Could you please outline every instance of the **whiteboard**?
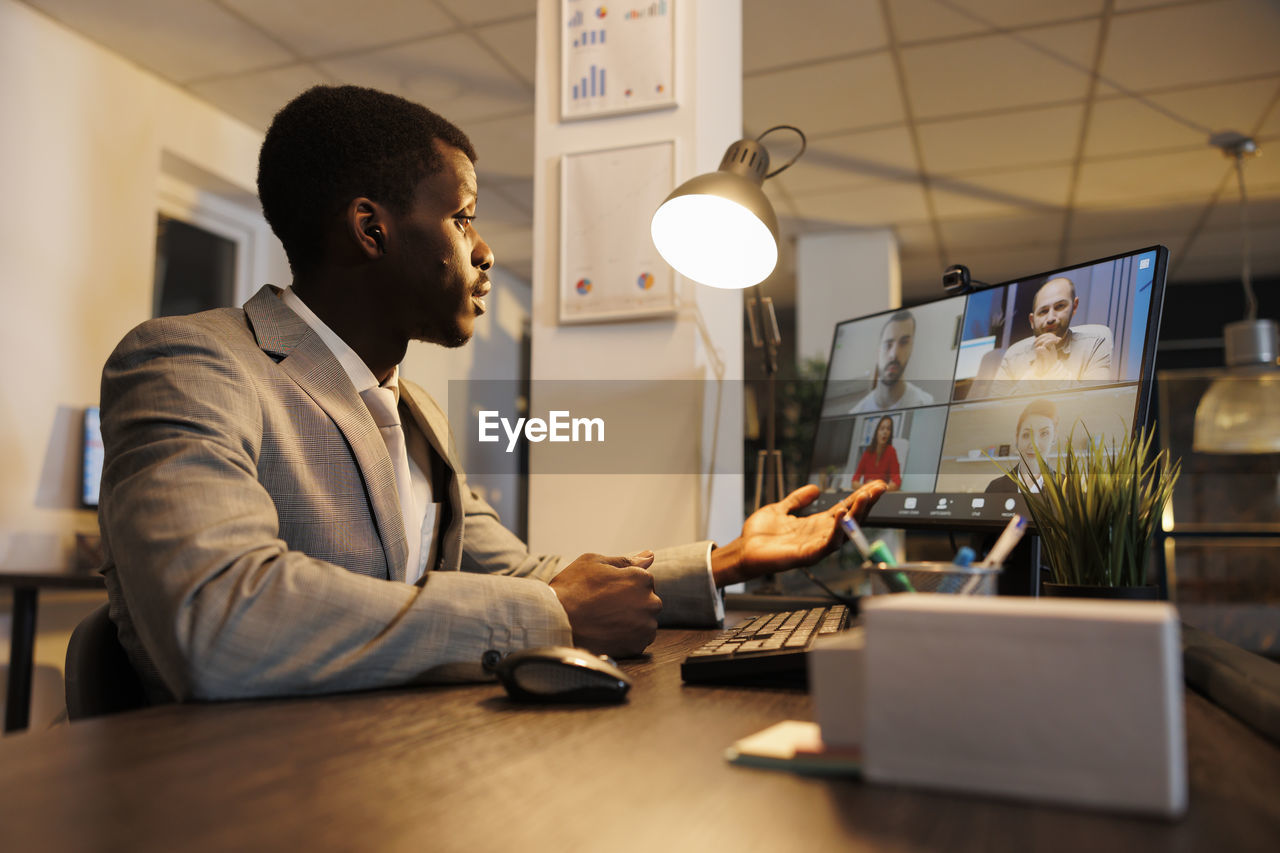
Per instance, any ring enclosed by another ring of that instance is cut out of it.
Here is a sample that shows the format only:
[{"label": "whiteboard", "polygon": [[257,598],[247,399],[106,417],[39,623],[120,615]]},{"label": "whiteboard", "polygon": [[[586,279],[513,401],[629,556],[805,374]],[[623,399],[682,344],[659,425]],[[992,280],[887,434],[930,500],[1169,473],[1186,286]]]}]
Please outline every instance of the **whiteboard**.
[{"label": "whiteboard", "polygon": [[561,120],[569,120],[664,108],[675,106],[674,0],[634,0],[626,5],[605,3],[600,0],[562,0],[561,53]]},{"label": "whiteboard", "polygon": [[670,140],[642,145],[566,155],[561,160],[559,322],[580,323],[669,315],[676,312],[675,273],[654,247],[650,234],[651,216],[674,187],[675,143]]}]

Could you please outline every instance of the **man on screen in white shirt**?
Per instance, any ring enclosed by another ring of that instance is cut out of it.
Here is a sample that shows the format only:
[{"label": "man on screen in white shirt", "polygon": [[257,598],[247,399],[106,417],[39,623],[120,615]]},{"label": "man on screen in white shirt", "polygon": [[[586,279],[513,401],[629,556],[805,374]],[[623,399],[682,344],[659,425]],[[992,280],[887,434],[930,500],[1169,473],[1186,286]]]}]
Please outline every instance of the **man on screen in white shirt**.
[{"label": "man on screen in white shirt", "polygon": [[932,404],[936,401],[931,395],[903,378],[913,349],[916,326],[914,315],[908,310],[903,309],[891,315],[882,330],[877,350],[877,360],[874,385],[871,391],[850,409],[850,414],[859,414],[884,410],[909,408]]}]

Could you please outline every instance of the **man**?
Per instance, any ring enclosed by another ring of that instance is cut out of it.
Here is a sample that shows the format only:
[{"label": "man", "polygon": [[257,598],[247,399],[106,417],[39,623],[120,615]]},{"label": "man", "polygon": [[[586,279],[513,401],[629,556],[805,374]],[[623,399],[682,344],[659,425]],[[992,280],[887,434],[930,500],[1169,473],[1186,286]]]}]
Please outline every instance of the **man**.
[{"label": "man", "polygon": [[[1049,400],[1034,400],[1023,409],[1017,421],[1015,431],[1016,450],[1020,461],[1015,467],[1023,482],[1034,484],[1033,490],[1038,490],[1043,483],[1036,453],[1052,465],[1056,460],[1056,436],[1058,424],[1057,406]],[[1002,475],[989,482],[984,493],[1018,493],[1019,487],[1009,476]]]},{"label": "man", "polygon": [[877,354],[875,384],[872,390],[849,410],[851,415],[893,409],[903,409],[931,404],[935,402],[932,396],[903,378],[912,352],[916,327],[914,315],[906,309],[893,313],[882,329]]},{"label": "man", "polygon": [[320,693],[477,676],[484,651],[570,643],[613,655],[638,654],[653,639],[658,623],[715,624],[720,604],[714,588],[816,559],[838,545],[838,517],[849,510],[864,514],[884,486],[870,486],[826,513],[802,519],[787,514],[817,496],[811,486],[750,516],[740,537],[722,548],[706,542],[625,557],[585,554],[571,562],[532,554],[470,489],[453,453],[443,413],[423,391],[398,375],[410,339],[454,347],[467,343],[484,308],[494,255],[474,227],[477,197],[473,146],[460,130],[420,105],[365,88],[316,86],[278,113],[264,139],[259,165],[259,192],[265,215],[284,246],[294,277],[289,290],[264,287],[244,307],[145,322],[126,336],[104,367],[101,400],[105,456],[100,515],[112,619],[152,701]]},{"label": "man", "polygon": [[1074,282],[1068,277],[1055,277],[1037,289],[1029,319],[1033,334],[1007,348],[996,374],[994,389],[997,394],[1034,393],[1065,387],[1084,381],[1108,380],[1112,378],[1112,338],[1110,329],[1102,324],[1071,328],[1072,318],[1079,305]]}]

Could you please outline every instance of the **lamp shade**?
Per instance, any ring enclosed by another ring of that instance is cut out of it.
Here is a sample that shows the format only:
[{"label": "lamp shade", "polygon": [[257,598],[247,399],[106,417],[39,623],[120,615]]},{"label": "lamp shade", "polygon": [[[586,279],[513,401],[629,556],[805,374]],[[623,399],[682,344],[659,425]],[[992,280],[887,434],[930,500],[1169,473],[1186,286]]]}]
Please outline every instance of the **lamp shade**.
[{"label": "lamp shade", "polygon": [[1277,367],[1277,325],[1271,320],[1248,320],[1227,325],[1224,330],[1227,371],[1210,385],[1196,409],[1193,448],[1197,453],[1257,454],[1280,453],[1280,371]]},{"label": "lamp shade", "polygon": [[778,260],[778,224],[772,205],[761,189],[770,158],[758,142],[743,139],[730,146],[717,171],[697,176],[676,188],[659,207],[651,220],[651,237],[660,254],[677,272],[701,284],[728,289],[746,288],[761,282],[773,272]]},{"label": "lamp shade", "polygon": [[1248,371],[1233,371],[1213,381],[1196,409],[1193,449],[1201,453],[1255,454],[1280,453],[1280,371],[1264,368]]}]

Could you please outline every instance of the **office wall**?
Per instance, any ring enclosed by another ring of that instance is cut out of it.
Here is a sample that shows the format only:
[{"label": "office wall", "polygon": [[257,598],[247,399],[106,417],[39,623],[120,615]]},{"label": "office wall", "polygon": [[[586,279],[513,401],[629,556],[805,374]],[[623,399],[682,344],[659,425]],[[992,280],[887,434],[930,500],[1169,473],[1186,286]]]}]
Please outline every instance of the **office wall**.
[{"label": "office wall", "polygon": [[77,508],[79,410],[98,399],[99,369],[116,342],[128,329],[150,315],[157,190],[163,156],[167,154],[218,185],[223,193],[252,198],[259,134],[13,0],[0,0],[0,114],[5,118],[0,140],[0,183],[7,195],[0,212],[0,443],[0,566],[40,569],[69,565],[74,531],[97,531],[94,514]]},{"label": "office wall", "polygon": [[[176,178],[258,217],[255,184],[260,133],[14,0],[0,0],[0,182],[9,197],[0,211],[0,443],[0,567],[36,569],[70,566],[75,532],[97,532],[95,514],[78,508],[80,415],[83,407],[97,402],[101,366],[124,332],[151,315],[157,198],[162,176]],[[518,376],[521,329],[529,310],[528,283],[498,269],[489,317],[479,323],[474,345],[453,352],[422,344],[411,345],[404,371],[447,405],[450,379],[513,379]],[[250,293],[263,283],[288,284],[288,270],[277,241],[262,222],[255,238],[266,247],[253,269]],[[506,518],[515,518],[515,482],[510,475],[485,489]]]}]

